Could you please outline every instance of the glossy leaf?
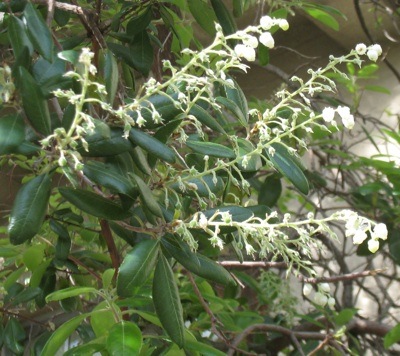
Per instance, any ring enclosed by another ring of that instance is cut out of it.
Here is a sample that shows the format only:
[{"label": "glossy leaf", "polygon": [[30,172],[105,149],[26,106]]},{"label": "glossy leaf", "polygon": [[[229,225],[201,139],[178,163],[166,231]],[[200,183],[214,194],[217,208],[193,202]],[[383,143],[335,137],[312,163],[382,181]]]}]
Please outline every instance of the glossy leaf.
[{"label": "glossy leaf", "polygon": [[19,57],[25,47],[28,48],[29,55],[31,55],[33,51],[33,47],[31,42],[28,37],[26,27],[22,20],[13,15],[11,15],[9,19],[8,30],[8,34],[9,38],[15,57]]},{"label": "glossy leaf", "polygon": [[101,337],[107,335],[109,331],[116,323],[116,317],[115,313],[118,313],[117,318],[121,316],[119,307],[113,302],[102,301],[94,308],[90,320],[90,324],[94,332],[97,337]]},{"label": "glossy leaf", "polygon": [[224,35],[229,35],[237,31],[237,27],[235,22],[231,14],[225,5],[222,0],[211,0],[211,4],[213,8],[219,23],[221,26],[223,30]]},{"label": "glossy leaf", "polygon": [[161,254],[156,267],[153,283],[153,301],[155,308],[157,314],[163,327],[173,342],[175,342],[179,347],[183,348],[185,344],[184,332],[183,311],[179,296],[179,292],[172,269],[165,257]]},{"label": "glossy leaf", "polygon": [[105,348],[105,345],[101,342],[104,337],[103,338],[99,338],[94,340],[94,341],[81,345],[72,348],[66,351],[63,355],[64,356],[81,356],[94,355],[98,353],[101,354],[101,350],[102,352]]},{"label": "glossy leaf", "polygon": [[24,340],[26,336],[25,330],[17,319],[12,316],[7,323],[4,330],[4,343],[7,348],[14,353],[18,355],[23,353],[24,349],[23,345],[21,344]]},{"label": "glossy leaf", "polygon": [[56,355],[58,350],[60,349],[71,334],[72,334],[85,318],[91,314],[82,314],[77,316],[76,316],[64,323],[56,330],[55,330],[46,343],[42,351],[41,356],[52,356]]},{"label": "glossy leaf", "polygon": [[[171,184],[170,188],[176,190],[182,194],[186,194],[192,196],[200,195],[200,197],[210,197],[210,192],[217,195],[221,195],[225,186],[222,178],[217,176],[215,180],[212,175],[206,175],[200,179],[196,178],[190,179],[184,179],[184,185],[185,189],[182,189],[179,183],[175,183]],[[194,186],[197,189],[193,189]]]},{"label": "glossy leaf", "polygon": [[149,25],[152,18],[152,11],[151,6],[148,6],[141,14],[130,19],[126,26],[126,33],[132,38],[136,35],[144,31],[148,26]]},{"label": "glossy leaf", "polygon": [[24,109],[30,123],[35,130],[44,135],[49,135],[51,132],[51,123],[49,110],[45,99],[38,85],[30,73],[23,67],[18,67],[18,74],[17,87],[19,88]]},{"label": "glossy leaf", "polygon": [[192,252],[187,244],[183,242],[179,242],[172,238],[164,237],[161,241],[163,247],[167,250],[169,254],[188,270],[201,277],[224,285],[235,284],[234,280],[227,270],[215,262],[205,256],[201,255],[202,254]]},{"label": "glossy leaf", "polygon": [[105,56],[104,71],[105,86],[107,93],[107,102],[112,105],[115,99],[118,86],[119,76],[118,65],[116,60],[113,54],[108,49]]},{"label": "glossy leaf", "polygon": [[48,303],[52,301],[57,301],[72,297],[78,296],[83,294],[92,293],[96,293],[96,289],[92,287],[86,287],[75,286],[71,287],[65,288],[64,289],[54,292],[50,294],[46,297],[46,302]]},{"label": "glossy leaf", "polygon": [[127,178],[118,173],[112,169],[106,164],[102,162],[96,161],[90,161],[85,164],[83,171],[86,176],[90,179],[96,183],[109,189],[112,191],[124,194],[131,197],[131,198],[135,199],[137,195],[136,192],[137,190],[134,184]]},{"label": "glossy leaf", "polygon": [[18,113],[13,115],[5,116],[0,119],[0,156],[6,154],[12,153],[16,151],[19,145],[21,145],[24,140],[25,136],[25,128],[24,123],[22,118]]},{"label": "glossy leaf", "polygon": [[12,303],[13,305],[17,305],[22,303],[26,303],[34,299],[42,292],[40,288],[36,287],[28,287],[23,290],[23,291],[19,293],[13,298]]},{"label": "glossy leaf", "polygon": [[229,78],[233,84],[233,87],[232,87],[225,85],[224,88],[226,98],[233,102],[234,103],[238,106],[246,123],[248,122],[249,111],[247,101],[245,96],[242,90],[238,84],[233,78],[229,77]]},{"label": "glossy leaf", "polygon": [[142,344],[142,334],[138,326],[131,322],[123,321],[114,325],[109,332],[106,343],[107,350],[111,356],[124,356],[139,355]]},{"label": "glossy leaf", "polygon": [[10,222],[8,227],[8,231],[11,243],[15,245],[24,243],[26,241],[34,237],[39,231],[43,223],[45,216],[50,195],[51,187],[51,180],[49,175],[44,174],[34,178],[22,186],[18,192],[13,204],[13,207],[10,216]]},{"label": "glossy leaf", "polygon": [[59,191],[64,198],[81,210],[91,215],[101,218],[111,220],[121,220],[126,218],[130,216],[130,213],[124,209],[118,204],[108,199],[104,198],[97,194],[83,189],[77,189],[65,187],[59,187]]},{"label": "glossy leaf", "polygon": [[186,141],[186,145],[194,151],[201,154],[210,156],[215,157],[222,158],[235,159],[236,155],[234,151],[230,148],[222,145],[211,142],[196,141],[192,140]]},{"label": "glossy leaf", "polygon": [[135,288],[140,286],[147,280],[154,268],[158,257],[159,245],[157,240],[144,240],[136,245],[125,257],[120,267],[117,280],[117,294],[123,297],[129,297],[133,295]]},{"label": "glossy leaf", "polygon": [[384,345],[385,349],[387,349],[394,344],[400,341],[400,324],[398,324],[390,330],[384,337]]},{"label": "glossy leaf", "polygon": [[282,191],[282,187],[281,178],[275,174],[274,174],[266,177],[266,178],[262,184],[258,193],[258,203],[264,205],[271,207],[275,205],[281,195]]},{"label": "glossy leaf", "polygon": [[140,130],[132,128],[129,133],[129,138],[132,143],[137,145],[142,148],[146,151],[163,160],[169,163],[175,163],[175,155],[174,151],[164,144],[155,138]]},{"label": "glossy leaf", "polygon": [[245,114],[244,115],[242,110],[236,102],[230,99],[225,97],[220,96],[215,99],[217,103],[223,106],[224,107],[234,115],[238,120],[242,126],[246,127],[247,125],[247,113]]},{"label": "glossy leaf", "polygon": [[34,7],[32,3],[28,2],[24,10],[24,16],[26,21],[28,33],[31,41],[34,47],[44,58],[52,63],[53,59],[54,46],[51,33],[43,18]]},{"label": "glossy leaf", "polygon": [[304,11],[312,17],[325,25],[330,28],[336,31],[339,31],[339,24],[337,20],[331,15],[325,11],[315,8],[311,8],[303,7]]},{"label": "glossy leaf", "polygon": [[279,143],[274,143],[271,145],[275,150],[274,155],[270,155],[267,149],[265,152],[275,168],[290,181],[291,181],[298,190],[304,194],[308,194],[309,190],[309,185],[307,179],[304,174],[301,168],[298,166],[297,159],[292,156],[289,152],[287,148],[283,144]]},{"label": "glossy leaf", "polygon": [[214,12],[208,5],[206,1],[200,0],[188,0],[189,9],[191,13],[196,21],[210,36],[214,37],[216,32],[215,27],[215,23],[218,22]]},{"label": "glossy leaf", "polygon": [[152,192],[151,190],[145,182],[138,176],[134,174],[132,174],[138,186],[138,187],[142,202],[143,202],[148,210],[153,214],[157,216],[162,218],[163,216],[162,210],[154,197]]},{"label": "glossy leaf", "polygon": [[[199,121],[204,125],[208,126],[208,127],[217,132],[224,133],[225,133],[225,131],[215,118],[211,116],[208,112],[200,106],[196,104],[190,109],[189,114],[194,116]],[[198,1],[202,2],[201,0]]]}]

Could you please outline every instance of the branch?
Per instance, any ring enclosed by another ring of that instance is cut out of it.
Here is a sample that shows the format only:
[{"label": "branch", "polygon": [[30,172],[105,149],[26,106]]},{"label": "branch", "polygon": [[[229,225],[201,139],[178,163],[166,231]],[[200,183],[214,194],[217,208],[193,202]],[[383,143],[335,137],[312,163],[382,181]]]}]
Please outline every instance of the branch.
[{"label": "branch", "polygon": [[120,260],[117,248],[116,247],[112,234],[111,230],[107,221],[102,219],[100,221],[101,230],[101,234],[104,238],[106,242],[109,254],[110,254],[111,259],[114,270],[115,268],[114,278],[116,278],[116,274],[120,266]]},{"label": "branch", "polygon": [[271,268],[286,269],[288,268],[288,264],[284,262],[278,262],[250,261],[246,261],[242,262],[236,261],[219,261],[221,262],[217,262],[222,266],[228,268],[241,268],[245,269],[258,268]]},{"label": "branch", "polygon": [[[84,13],[82,7],[75,5],[71,5],[73,4],[59,2],[55,1],[54,3],[54,7],[63,11],[70,12],[74,13],[78,15],[83,15]],[[32,4],[47,5],[49,4],[49,0],[31,0]]]},{"label": "branch", "polygon": [[353,273],[346,274],[332,277],[307,278],[302,276],[300,276],[300,280],[305,283],[316,284],[324,282],[330,283],[334,283],[342,281],[348,281],[364,277],[370,276],[374,276],[387,270],[385,269],[378,269],[376,270],[369,270],[361,272]]}]

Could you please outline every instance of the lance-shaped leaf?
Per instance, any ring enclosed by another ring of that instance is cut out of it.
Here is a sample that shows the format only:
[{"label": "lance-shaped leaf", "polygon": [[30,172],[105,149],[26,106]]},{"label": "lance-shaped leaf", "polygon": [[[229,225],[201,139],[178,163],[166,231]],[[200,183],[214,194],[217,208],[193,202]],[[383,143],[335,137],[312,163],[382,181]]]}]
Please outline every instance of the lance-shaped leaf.
[{"label": "lance-shaped leaf", "polygon": [[145,182],[138,176],[134,174],[132,174],[138,186],[138,187],[142,202],[143,202],[148,210],[153,214],[159,217],[163,217],[163,214],[161,209],[159,205],[154,197],[152,192],[151,190]]},{"label": "lance-shaped leaf", "polygon": [[135,288],[140,286],[147,280],[154,268],[157,260],[159,248],[158,240],[144,240],[136,245],[126,256],[120,267],[117,280],[117,292],[119,296],[126,297],[132,296]]},{"label": "lance-shaped leaf", "polygon": [[40,229],[44,220],[50,195],[51,187],[51,180],[48,174],[43,174],[29,181],[21,187],[16,196],[10,216],[10,222],[8,227],[8,231],[11,243],[16,245],[21,244],[35,236]]},{"label": "lance-shaped leaf", "polygon": [[173,342],[174,342],[181,348],[185,346],[184,330],[183,311],[179,296],[179,292],[172,269],[167,260],[162,254],[158,261],[155,272],[153,282],[153,301],[157,315],[158,316],[163,327]]},{"label": "lance-shaped leaf", "polygon": [[18,67],[18,76],[17,85],[20,91],[24,110],[29,121],[35,130],[44,135],[49,135],[51,132],[51,124],[50,115],[47,103],[38,85],[30,73],[23,67]]},{"label": "lance-shaped leaf", "polygon": [[107,50],[105,57],[104,68],[104,72],[105,86],[107,93],[107,99],[108,103],[112,105],[114,101],[116,94],[118,85],[119,77],[118,65],[116,60],[114,56],[111,51]]},{"label": "lance-shaped leaf", "polygon": [[225,158],[232,159],[236,158],[235,152],[230,148],[216,143],[200,141],[188,140],[185,144],[194,151],[201,154],[220,158]]},{"label": "lance-shaped leaf", "polygon": [[225,97],[235,103],[239,108],[246,122],[248,122],[248,118],[249,114],[248,106],[246,98],[242,90],[238,84],[233,78],[229,77],[229,78],[233,84],[233,87],[232,87],[225,85],[223,86],[224,90]]},{"label": "lance-shaped leaf", "polygon": [[211,8],[209,7],[207,3],[201,0],[188,0],[189,9],[196,21],[210,36],[214,37],[216,32],[215,28],[215,24],[217,21],[215,14]]},{"label": "lance-shaped leaf", "polygon": [[224,187],[224,182],[222,178],[217,176],[215,180],[212,175],[207,175],[200,178],[202,179],[196,178],[184,180],[184,186],[182,187],[179,183],[175,183],[171,184],[170,188],[176,190],[182,194],[186,194],[192,196],[196,196],[196,194],[202,197],[210,197],[210,192],[214,194],[218,195],[222,194]]},{"label": "lance-shaped leaf", "polygon": [[231,14],[225,5],[222,0],[211,0],[211,4],[213,8],[217,18],[222,28],[225,35],[229,35],[237,31],[237,27],[235,22]]},{"label": "lance-shaped leaf", "polygon": [[21,145],[24,140],[25,136],[25,130],[24,123],[22,118],[18,113],[13,115],[5,116],[0,119],[0,155],[12,153],[16,151],[19,145]]},{"label": "lance-shaped leaf", "polygon": [[215,118],[212,117],[205,109],[200,106],[196,104],[190,109],[189,114],[193,115],[199,121],[203,124],[216,131],[221,133],[225,133],[225,131]]},{"label": "lance-shaped leaf", "polygon": [[113,191],[127,195],[134,199],[136,198],[137,194],[136,195],[137,190],[134,184],[127,178],[123,176],[110,167],[106,164],[102,162],[96,161],[90,161],[85,164],[83,171],[86,176],[90,179],[96,183],[109,189]]},{"label": "lance-shaped leaf", "polygon": [[89,293],[96,293],[97,291],[94,287],[89,287],[73,286],[73,287],[66,288],[61,290],[59,290],[50,294],[46,297],[46,302],[48,303],[52,301],[59,301],[64,299],[73,297]]},{"label": "lance-shaped leaf", "polygon": [[89,214],[103,219],[112,220],[121,220],[126,218],[130,216],[130,212],[124,209],[118,204],[108,199],[104,198],[97,194],[83,189],[77,189],[65,187],[58,188],[60,193],[66,200],[70,202],[78,208],[85,212]]},{"label": "lance-shaped leaf", "polygon": [[28,37],[26,27],[22,20],[13,15],[11,15],[9,19],[8,28],[8,33],[9,39],[16,59],[23,51],[24,47],[28,48],[29,55],[31,55],[33,51],[33,47],[31,42]]},{"label": "lance-shaped leaf", "polygon": [[270,146],[276,151],[272,156],[267,149],[265,152],[275,168],[292,183],[298,190],[304,194],[308,194],[309,190],[309,185],[307,179],[304,174],[302,169],[299,166],[298,159],[292,155],[284,145],[280,143],[274,143]]},{"label": "lance-shaped leaf", "polygon": [[142,344],[142,335],[141,331],[137,325],[131,322],[123,321],[119,323],[114,325],[109,332],[106,343],[107,350],[111,356],[130,356],[139,355]]},{"label": "lance-shaped leaf", "polygon": [[11,317],[5,327],[3,337],[5,346],[13,353],[18,355],[23,353],[24,349],[22,343],[26,337],[26,334],[24,329],[20,323],[15,317]]},{"label": "lance-shaped leaf", "polygon": [[161,240],[163,248],[184,267],[188,270],[201,277],[224,285],[235,284],[234,280],[227,270],[212,260],[201,254],[192,252],[187,244],[183,242],[177,241],[171,237],[166,236]]},{"label": "lance-shaped leaf", "polygon": [[175,155],[174,151],[164,144],[155,138],[140,130],[132,128],[129,133],[129,138],[131,142],[137,145],[142,148],[146,151],[163,160],[169,163],[175,163]]},{"label": "lance-shaped leaf", "polygon": [[27,28],[30,39],[34,47],[44,58],[50,62],[52,62],[53,58],[54,46],[51,33],[43,18],[33,6],[32,3],[28,2],[24,10],[24,16],[26,20]]},{"label": "lance-shaped leaf", "polygon": [[247,116],[249,115],[243,113],[242,109],[238,106],[240,105],[234,101],[230,99],[225,97],[220,96],[215,99],[217,103],[222,105],[223,106],[236,117],[242,126],[246,127],[247,125]]},{"label": "lance-shaped leaf", "polygon": [[259,191],[258,199],[258,203],[264,205],[271,207],[275,205],[279,198],[282,192],[282,186],[280,174],[278,173],[267,176],[265,180],[261,185]]}]

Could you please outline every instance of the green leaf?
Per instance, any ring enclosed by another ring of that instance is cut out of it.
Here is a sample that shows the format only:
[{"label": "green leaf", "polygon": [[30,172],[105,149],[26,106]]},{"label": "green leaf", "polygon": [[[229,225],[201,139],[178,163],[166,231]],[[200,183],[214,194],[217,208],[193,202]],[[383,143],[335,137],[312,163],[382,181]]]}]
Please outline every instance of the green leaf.
[{"label": "green leaf", "polygon": [[163,327],[173,342],[175,342],[179,347],[183,348],[185,345],[184,330],[183,311],[179,296],[179,292],[175,280],[174,274],[168,262],[162,254],[158,261],[154,275],[153,284],[153,301],[155,308],[157,314]]},{"label": "green leaf", "polygon": [[177,241],[177,240],[170,237],[164,237],[161,241],[163,246],[174,259],[175,259],[188,270],[201,277],[224,285],[235,284],[235,281],[227,270],[215,262],[205,256],[201,255],[202,254],[192,252],[186,243]]},{"label": "green leaf", "polygon": [[3,116],[0,120],[0,156],[6,154],[12,153],[16,151],[19,145],[21,145],[25,138],[25,128],[24,123],[22,117],[18,114],[12,114],[14,115]]},{"label": "green leaf", "polygon": [[222,0],[211,0],[211,4],[214,10],[216,16],[222,28],[224,35],[229,35],[237,31],[237,27],[235,22],[231,14],[227,8],[226,7]]},{"label": "green leaf", "polygon": [[[116,324],[116,318],[120,317],[120,309],[115,303],[107,301],[102,301],[93,309],[94,313],[92,313],[90,320],[90,324],[94,332],[97,337],[108,335],[109,330]],[[116,317],[115,313],[119,314]]]},{"label": "green leaf", "polygon": [[161,209],[159,205],[155,199],[151,190],[145,182],[138,176],[132,173],[132,175],[134,178],[138,186],[139,191],[142,201],[148,210],[153,214],[157,216],[162,218],[163,214]]},{"label": "green leaf", "polygon": [[107,350],[111,356],[124,356],[139,355],[142,344],[142,335],[140,330],[137,325],[131,322],[123,321],[119,323],[114,325],[109,332],[106,343]]},{"label": "green leaf", "polygon": [[74,205],[81,210],[89,214],[103,219],[112,220],[121,220],[126,218],[130,216],[130,212],[123,209],[120,205],[97,194],[83,189],[77,189],[66,187],[58,187],[59,191],[62,196],[68,201]]},{"label": "green leaf", "polygon": [[102,355],[101,351],[105,350],[105,345],[102,343],[100,343],[104,337],[102,337],[94,340],[88,343],[74,347],[70,349],[63,354],[63,356],[81,356],[94,355],[98,353]]},{"label": "green leaf", "polygon": [[46,136],[51,133],[51,122],[50,115],[46,100],[43,95],[38,84],[36,82],[30,73],[23,67],[18,67],[18,74],[17,87],[19,88],[25,113],[26,113],[28,119],[34,129],[40,133]]},{"label": "green leaf", "polygon": [[83,314],[76,316],[64,323],[56,330],[55,330],[46,343],[42,351],[41,356],[53,356],[57,354],[57,352],[63,345],[67,339],[75,330],[81,323],[84,319],[90,315],[90,314]]},{"label": "green leaf", "polygon": [[229,78],[233,84],[233,87],[225,85],[224,84],[224,89],[226,98],[236,104],[237,106],[240,110],[242,115],[241,116],[246,124],[248,121],[249,111],[248,107],[247,100],[242,90],[236,81],[231,77],[229,77]]},{"label": "green leaf", "polygon": [[213,10],[209,7],[207,3],[201,0],[188,0],[187,2],[191,13],[196,21],[210,36],[214,37],[216,33],[215,26],[215,22],[217,22],[217,19]]},{"label": "green leaf", "polygon": [[359,77],[368,78],[374,74],[379,68],[380,67],[376,64],[374,63],[363,66],[359,71],[358,69],[357,76]]},{"label": "green leaf", "polygon": [[186,145],[194,151],[201,154],[210,156],[215,157],[222,158],[235,159],[236,155],[234,151],[230,148],[222,145],[211,142],[196,141],[192,140],[186,141]]},{"label": "green leaf", "polygon": [[130,38],[134,38],[134,36],[146,30],[152,18],[152,10],[151,12],[152,7],[148,6],[141,14],[132,18],[131,19],[127,24],[126,28],[126,32],[129,36]]},{"label": "green leaf", "polygon": [[258,204],[264,205],[272,207],[276,204],[282,192],[282,186],[281,179],[276,173],[271,175],[267,176],[265,180],[262,184],[259,191],[258,198]]},{"label": "green leaf", "polygon": [[247,127],[247,111],[244,115],[243,111],[236,102],[230,99],[225,97],[220,96],[215,98],[215,101],[223,106],[235,116],[238,120],[242,126]]},{"label": "green leaf", "polygon": [[155,138],[140,130],[132,128],[129,133],[129,138],[132,143],[137,145],[146,151],[163,160],[171,164],[175,162],[175,155],[174,151],[164,144]]},{"label": "green leaf", "polygon": [[269,154],[268,150],[265,150],[266,154],[276,169],[290,181],[291,181],[296,188],[301,192],[307,195],[309,191],[309,187],[307,179],[304,174],[302,170],[298,165],[297,158],[290,154],[287,148],[283,144],[279,143],[274,143],[270,145],[276,150],[273,156]]},{"label": "green leaf", "polygon": [[269,52],[269,48],[264,45],[261,42],[258,47],[258,56],[259,62],[261,66],[265,66],[269,64],[270,60]]},{"label": "green leaf", "polygon": [[240,138],[238,138],[237,141],[239,149],[239,156],[242,157],[247,156],[247,163],[243,165],[243,159],[242,159],[238,162],[238,166],[241,171],[244,172],[254,172],[258,170],[262,165],[260,156],[253,153],[254,154],[248,155],[251,153],[255,151],[255,149],[252,143],[248,140]]},{"label": "green leaf", "polygon": [[108,165],[102,162],[96,161],[90,161],[85,164],[83,171],[86,176],[90,179],[96,183],[109,189],[112,191],[124,194],[131,197],[131,198],[136,199],[137,195],[137,190],[134,184],[128,179],[118,173]]},{"label": "green leaf", "polygon": [[339,31],[339,24],[335,18],[331,15],[325,11],[315,8],[311,8],[303,7],[303,10],[316,20],[319,21],[328,27],[336,31]]},{"label": "green leaf", "polygon": [[376,85],[367,85],[363,88],[366,90],[390,95],[391,93],[391,91],[385,87],[380,86]]},{"label": "green leaf", "polygon": [[25,340],[26,335],[25,330],[17,319],[13,317],[11,317],[5,327],[4,332],[4,343],[7,348],[14,353],[18,355],[24,353],[24,348],[21,342]]},{"label": "green leaf", "polygon": [[357,314],[358,310],[359,309],[353,308],[348,308],[341,310],[335,317],[335,324],[339,326],[343,326],[350,322],[353,317]]},{"label": "green leaf", "polygon": [[8,231],[11,243],[15,245],[24,243],[26,241],[34,237],[39,231],[45,218],[47,208],[51,189],[51,180],[48,174],[44,174],[34,178],[22,186],[18,192],[13,204],[13,207],[10,216],[10,222],[8,226]]},{"label": "green leaf", "polygon": [[23,291],[19,293],[13,298],[12,303],[13,305],[17,305],[22,303],[26,303],[36,298],[42,291],[40,288],[36,287],[28,287],[23,290]]},{"label": "green leaf", "polygon": [[384,337],[384,345],[385,349],[387,349],[394,344],[400,341],[400,323],[399,323],[388,332]]},{"label": "green leaf", "polygon": [[92,287],[88,287],[72,286],[74,287],[70,287],[59,290],[50,294],[46,297],[46,302],[48,303],[52,301],[57,301],[72,297],[78,296],[84,294],[91,293],[95,293],[98,291],[94,288]]},{"label": "green leaf", "polygon": [[194,116],[199,121],[213,130],[220,133],[224,134],[226,132],[225,131],[215,118],[211,116],[208,112],[200,106],[196,104],[190,109],[189,114]]},{"label": "green leaf", "polygon": [[26,22],[28,33],[31,41],[34,47],[44,58],[50,62],[54,61],[53,60],[54,44],[53,45],[52,35],[49,28],[45,22],[42,17],[29,1],[24,10],[24,15]]},{"label": "green leaf", "polygon": [[245,4],[245,0],[233,0],[233,13],[234,17],[240,17],[243,15]]},{"label": "green leaf", "polygon": [[[199,195],[201,197],[210,197],[210,192],[218,196],[223,192],[225,186],[222,178],[217,176],[215,180],[212,175],[205,175],[201,179],[197,178],[189,179],[184,179],[184,185],[185,189],[183,189],[179,183],[175,183],[171,184],[170,188],[181,193],[186,195],[193,196]],[[196,186],[195,191],[191,188]]]},{"label": "green leaf", "polygon": [[137,244],[125,257],[120,267],[117,280],[117,292],[119,296],[125,297],[129,297],[133,295],[135,288],[141,286],[147,280],[154,268],[158,257],[159,245],[157,240],[144,240]]},{"label": "green leaf", "polygon": [[33,49],[32,43],[29,39],[27,34],[26,27],[22,20],[13,15],[12,14],[9,19],[8,28],[8,35],[14,54],[15,58],[19,57],[25,47],[28,48],[29,55],[32,55]]},{"label": "green leaf", "polygon": [[119,78],[118,64],[114,56],[111,51],[107,50],[105,57],[105,60],[103,74],[105,81],[105,86],[107,93],[107,102],[111,105],[113,105],[115,99],[118,86]]}]

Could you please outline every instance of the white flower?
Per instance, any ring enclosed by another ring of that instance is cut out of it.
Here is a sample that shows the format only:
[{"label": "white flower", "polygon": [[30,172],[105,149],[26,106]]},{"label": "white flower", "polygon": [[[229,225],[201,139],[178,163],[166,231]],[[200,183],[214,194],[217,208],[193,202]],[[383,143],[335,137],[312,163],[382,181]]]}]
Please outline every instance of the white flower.
[{"label": "white flower", "polygon": [[330,292],[330,285],[327,283],[323,283],[319,284],[319,287],[321,291],[328,293]]},{"label": "white flower", "polygon": [[379,57],[382,53],[382,49],[380,45],[379,44],[375,44],[371,46],[370,45],[370,49],[371,49],[377,52]]},{"label": "white flower", "polygon": [[361,229],[360,229],[356,231],[353,237],[353,243],[355,244],[359,244],[363,243],[367,236],[366,232]]},{"label": "white flower", "polygon": [[373,49],[369,49],[367,53],[367,55],[370,60],[374,62],[376,62],[379,56],[378,52],[377,51]]},{"label": "white flower", "polygon": [[206,216],[205,215],[201,213],[200,216],[199,222],[199,226],[203,229],[206,229],[208,224],[208,220]]},{"label": "white flower", "polygon": [[315,292],[314,301],[315,303],[321,306],[325,306],[326,305],[328,301],[328,297],[325,295],[319,292],[317,292],[316,294]]},{"label": "white flower", "polygon": [[275,43],[273,38],[270,32],[265,32],[261,34],[259,40],[263,45],[271,49],[272,48],[274,47]]},{"label": "white flower", "polygon": [[379,241],[375,239],[370,239],[368,242],[368,248],[370,252],[375,253],[379,248]]},{"label": "white flower", "polygon": [[289,24],[287,20],[285,19],[280,19],[278,23],[279,27],[284,31],[285,31],[289,29]]},{"label": "white flower", "polygon": [[209,338],[211,336],[211,332],[210,330],[206,330],[202,332],[201,335],[202,338]]},{"label": "white flower", "polygon": [[255,48],[259,47],[258,46],[258,39],[254,36],[248,35],[247,34],[245,38],[243,38],[243,44],[250,47]]},{"label": "white flower", "polygon": [[305,285],[304,283],[303,290],[303,295],[306,296],[310,295],[311,291],[312,293],[313,288],[311,284],[307,283]]},{"label": "white flower", "polygon": [[330,308],[332,308],[336,305],[334,304],[336,303],[335,298],[331,297],[327,299],[329,300],[328,301],[327,303]]},{"label": "white flower", "polygon": [[265,30],[269,30],[274,24],[274,22],[272,18],[268,16],[263,16],[260,20],[260,24],[263,29]]},{"label": "white flower", "polygon": [[352,129],[354,126],[354,117],[350,112],[350,108],[345,106],[340,106],[336,109],[340,116],[341,116],[343,125],[348,129]]},{"label": "white flower", "polygon": [[388,231],[386,225],[382,223],[380,223],[375,226],[373,231],[372,234],[371,233],[373,239],[380,239],[385,240],[387,239]]},{"label": "white flower", "polygon": [[357,44],[355,49],[358,54],[360,55],[364,55],[366,53],[367,49],[366,45],[364,43],[361,43]]},{"label": "white flower", "polygon": [[255,59],[255,51],[253,47],[247,46],[243,44],[239,44],[237,45],[236,45],[234,50],[236,54],[238,57],[242,57],[249,61],[254,61]]},{"label": "white flower", "polygon": [[335,114],[335,110],[334,109],[330,107],[327,107],[323,109],[322,113],[322,117],[324,121],[329,123],[330,122],[334,119]]}]

